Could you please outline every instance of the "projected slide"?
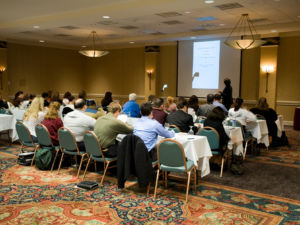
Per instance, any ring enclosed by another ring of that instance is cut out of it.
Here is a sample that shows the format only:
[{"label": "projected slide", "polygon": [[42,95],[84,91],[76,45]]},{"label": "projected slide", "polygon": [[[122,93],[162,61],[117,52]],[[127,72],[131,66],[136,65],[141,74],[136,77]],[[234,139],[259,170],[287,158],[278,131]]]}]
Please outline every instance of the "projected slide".
[{"label": "projected slide", "polygon": [[220,51],[220,40],[215,41],[195,42],[193,44],[193,56],[192,87],[194,89],[219,89],[219,73]]}]

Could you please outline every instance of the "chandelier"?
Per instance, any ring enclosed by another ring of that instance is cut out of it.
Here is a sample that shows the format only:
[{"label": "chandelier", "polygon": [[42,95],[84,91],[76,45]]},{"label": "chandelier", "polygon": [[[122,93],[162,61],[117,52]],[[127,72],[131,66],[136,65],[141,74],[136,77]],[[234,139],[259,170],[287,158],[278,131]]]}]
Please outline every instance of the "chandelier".
[{"label": "chandelier", "polygon": [[[87,39],[87,40],[86,44],[82,46],[82,47],[79,51],[79,53],[85,56],[89,57],[93,57],[93,58],[97,57],[101,57],[106,55],[109,54],[109,51],[97,50],[95,45],[96,39],[97,36],[96,31],[92,31],[89,35]],[[90,46],[89,44],[90,42]]]},{"label": "chandelier", "polygon": [[[233,29],[229,35],[226,39],[224,43],[225,44],[233,48],[238,49],[249,49],[258,47],[264,44],[266,41],[261,40],[259,39],[255,39],[255,36],[257,36],[257,33],[248,15],[249,14],[242,14],[240,18]],[[233,35],[237,36],[241,36],[241,39],[234,39]]]}]

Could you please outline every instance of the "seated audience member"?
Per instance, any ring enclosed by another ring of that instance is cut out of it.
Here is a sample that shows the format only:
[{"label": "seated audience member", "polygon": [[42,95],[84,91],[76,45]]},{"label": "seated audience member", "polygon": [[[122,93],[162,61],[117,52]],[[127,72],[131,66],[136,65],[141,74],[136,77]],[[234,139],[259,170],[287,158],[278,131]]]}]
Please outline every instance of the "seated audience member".
[{"label": "seated audience member", "polygon": [[43,91],[42,96],[44,99],[44,107],[48,107],[51,101],[51,95],[50,97],[48,92],[44,92]]},{"label": "seated audience member", "polygon": [[112,96],[112,92],[106,92],[104,97],[101,102],[102,109],[107,112],[108,110],[107,108],[110,103],[113,102]]},{"label": "seated audience member", "polygon": [[16,108],[23,109],[22,104],[23,106],[24,99],[19,97],[19,98],[13,100],[13,107]]},{"label": "seated audience member", "polygon": [[35,98],[34,98],[31,104],[27,110],[24,114],[23,119],[24,124],[27,126],[29,130],[34,142],[37,142],[37,139],[35,130],[35,126],[43,121],[44,117],[46,113],[42,110],[44,110],[44,99],[41,97],[37,97]]},{"label": "seated audience member", "polygon": [[148,102],[152,104],[152,107],[156,98],[155,95],[149,95],[148,98]]},{"label": "seated audience member", "polygon": [[228,115],[228,111],[225,106],[221,103],[221,94],[215,94],[214,97],[213,105],[217,107],[220,107],[223,111],[226,116]]},{"label": "seated audience member", "polygon": [[134,128],[129,125],[128,125],[120,120],[117,119],[122,109],[119,103],[112,102],[108,105],[108,109],[109,113],[106,115],[99,118],[96,122],[94,131],[99,140],[102,149],[107,149],[107,151],[103,151],[103,154],[107,157],[116,157],[117,155],[118,143],[116,140],[117,135],[120,134],[128,134],[132,133],[133,129]]},{"label": "seated audience member", "polygon": [[83,139],[85,134],[87,130],[93,130],[96,122],[96,120],[88,116],[84,113],[87,107],[84,99],[77,99],[74,104],[75,110],[66,114],[63,121],[64,125],[64,127],[68,128],[72,131],[75,136],[77,144],[80,150],[83,151],[85,150]]},{"label": "seated audience member", "polygon": [[55,102],[50,103],[50,105],[48,111],[45,116],[44,120],[42,122],[43,125],[48,129],[52,142],[54,146],[58,146],[59,144],[58,133],[58,129],[62,127],[63,127],[63,123],[60,117],[59,116],[60,103],[55,101]]},{"label": "seated audience member", "polygon": [[67,92],[64,93],[66,94],[64,94],[62,102],[63,106],[67,106],[65,105],[69,104],[70,101],[69,100],[72,95],[68,90]]},{"label": "seated audience member", "polygon": [[15,94],[15,98],[14,99],[20,98],[24,98],[24,94],[23,91],[19,91]]},{"label": "seated audience member", "polygon": [[61,104],[62,104],[62,101],[59,96],[59,92],[54,92],[53,96],[52,94],[51,102],[55,102],[55,101]]},{"label": "seated audience member", "polygon": [[85,112],[85,114],[95,119],[96,119],[102,116],[106,115],[105,111],[101,108],[96,109],[96,102],[93,100],[88,100],[87,103],[87,108]]},{"label": "seated audience member", "polygon": [[74,96],[70,96],[68,99],[68,104],[65,105],[62,110],[62,117],[63,117],[70,112],[74,111],[75,108],[74,107],[75,97]]},{"label": "seated audience member", "polygon": [[241,98],[237,98],[235,99],[234,108],[231,108],[228,113],[229,118],[234,119],[240,122],[243,127],[245,131],[245,135],[247,136],[251,134],[246,130],[247,123],[256,121],[256,115],[251,112],[243,108],[242,109],[243,103],[243,99]]},{"label": "seated audience member", "polygon": [[204,127],[207,126],[212,127],[217,130],[218,134],[219,132],[220,142],[220,146],[219,150],[222,154],[223,153],[223,149],[225,149],[229,140],[229,138],[226,133],[225,131],[222,123],[225,118],[224,112],[223,109],[218,106],[217,106],[208,114],[207,118],[204,122]]},{"label": "seated audience member", "polygon": [[168,113],[169,113],[173,112],[177,110],[177,106],[176,105],[173,97],[169,96],[167,98],[166,105],[166,109]]},{"label": "seated audience member", "polygon": [[279,145],[279,139],[277,136],[277,126],[275,122],[277,119],[277,114],[271,107],[270,109],[266,99],[267,98],[261,97],[258,101],[256,107],[255,107],[249,110],[255,114],[257,114],[261,115],[265,118],[267,125],[269,134],[272,138],[272,142],[271,142],[270,146],[275,147]]},{"label": "seated audience member", "polygon": [[141,112],[142,116],[139,120],[135,121],[133,134],[137,136],[143,140],[151,158],[152,158],[152,162],[157,160],[157,153],[156,149],[157,139],[158,135],[168,138],[174,137],[174,133],[166,130],[160,123],[155,120],[153,120],[152,107],[150,103],[143,103],[141,106]]},{"label": "seated audience member", "polygon": [[0,108],[3,108],[8,109],[9,107],[9,106],[6,100],[2,98],[1,94],[0,97]]},{"label": "seated audience member", "polygon": [[214,95],[212,94],[208,94],[207,97],[207,103],[203,105],[200,106],[197,112],[197,116],[203,116],[207,117],[209,113],[213,110],[214,107],[215,109],[215,105],[213,105],[214,97]]},{"label": "seated audience member", "polygon": [[197,112],[199,107],[198,102],[198,97],[195,95],[193,95],[189,98],[188,103],[188,112],[187,110],[188,114],[189,114],[193,117],[193,121],[195,122],[197,118],[196,112]]},{"label": "seated audience member", "polygon": [[178,126],[181,132],[187,132],[190,130],[190,126],[193,126],[193,120],[192,116],[187,113],[187,110],[188,104],[186,100],[181,100],[177,105],[178,110],[169,114],[167,117],[166,122],[170,124],[170,125],[174,125]]},{"label": "seated audience member", "polygon": [[164,100],[161,98],[157,98],[153,101],[155,102],[152,104],[149,102],[152,106],[153,104],[153,111],[152,109],[153,119],[155,119],[156,120],[164,126],[166,119],[166,118],[168,114],[169,113],[165,112],[164,107]]},{"label": "seated audience member", "polygon": [[123,107],[123,111],[130,117],[140,117],[140,109],[139,105],[135,102],[137,97],[135,93],[131,93],[130,95],[129,93],[129,101],[125,103]]},{"label": "seated audience member", "polygon": [[78,94],[78,98],[81,99],[85,100],[86,102],[87,96],[86,92],[87,91],[83,90]]}]

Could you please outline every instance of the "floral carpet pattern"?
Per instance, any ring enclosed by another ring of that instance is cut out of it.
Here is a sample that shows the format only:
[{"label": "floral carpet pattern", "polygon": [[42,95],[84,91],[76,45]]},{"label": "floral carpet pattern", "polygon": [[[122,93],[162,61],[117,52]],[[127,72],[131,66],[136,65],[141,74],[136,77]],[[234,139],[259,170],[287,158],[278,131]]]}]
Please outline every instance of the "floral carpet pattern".
[{"label": "floral carpet pattern", "polygon": [[[108,176],[106,178],[103,187],[90,191],[86,191],[76,187],[76,183],[80,181],[76,177],[76,172],[75,168],[63,169],[61,173],[46,171],[41,171],[33,167],[24,167],[17,164],[15,158],[0,158],[0,224],[7,224],[136,224],[283,224],[287,225],[300,224],[300,202],[288,199],[280,198],[214,184],[210,183],[200,182],[196,194],[191,189],[188,204],[184,202],[185,185],[170,181],[168,189],[159,188],[156,200],[152,199],[153,187],[149,197],[144,193],[137,192],[135,182],[127,182],[125,190],[118,190],[116,183],[116,179]],[[100,180],[100,174],[88,172],[86,180]]]},{"label": "floral carpet pattern", "polygon": [[285,131],[289,141],[289,146],[280,147],[279,149],[275,149],[268,151],[260,152],[262,153],[258,156],[247,156],[247,160],[264,163],[274,164],[276,165],[292,167],[296,168],[300,168],[300,131],[296,131],[291,129]]}]

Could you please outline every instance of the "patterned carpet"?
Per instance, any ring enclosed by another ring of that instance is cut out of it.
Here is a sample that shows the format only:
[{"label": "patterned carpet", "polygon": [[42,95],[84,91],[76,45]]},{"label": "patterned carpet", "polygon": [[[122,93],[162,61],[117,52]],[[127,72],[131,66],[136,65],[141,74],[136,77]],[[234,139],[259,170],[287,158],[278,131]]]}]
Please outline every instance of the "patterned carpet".
[{"label": "patterned carpet", "polygon": [[[33,167],[26,167],[16,164],[17,146],[6,147],[0,145],[0,224],[133,224],[202,224],[243,224],[247,225],[254,224],[278,224],[291,225],[300,224],[300,201],[254,192],[200,180],[196,194],[191,189],[188,204],[184,203],[185,189],[185,184],[170,181],[167,189],[159,186],[157,199],[153,200],[153,187],[148,198],[145,193],[139,192],[137,185],[134,181],[127,182],[125,190],[118,190],[115,177],[107,176],[102,187],[92,191],[85,191],[75,186],[80,180],[76,179],[76,172],[74,168],[63,169],[59,175],[55,172],[41,171]],[[100,174],[88,172],[86,180],[100,180]],[[288,154],[277,154],[278,157],[292,157]],[[271,155],[284,150],[279,150],[265,153]],[[281,164],[291,164],[282,160]],[[298,152],[292,149],[286,152]],[[265,159],[258,159],[262,161],[269,161]]]}]

